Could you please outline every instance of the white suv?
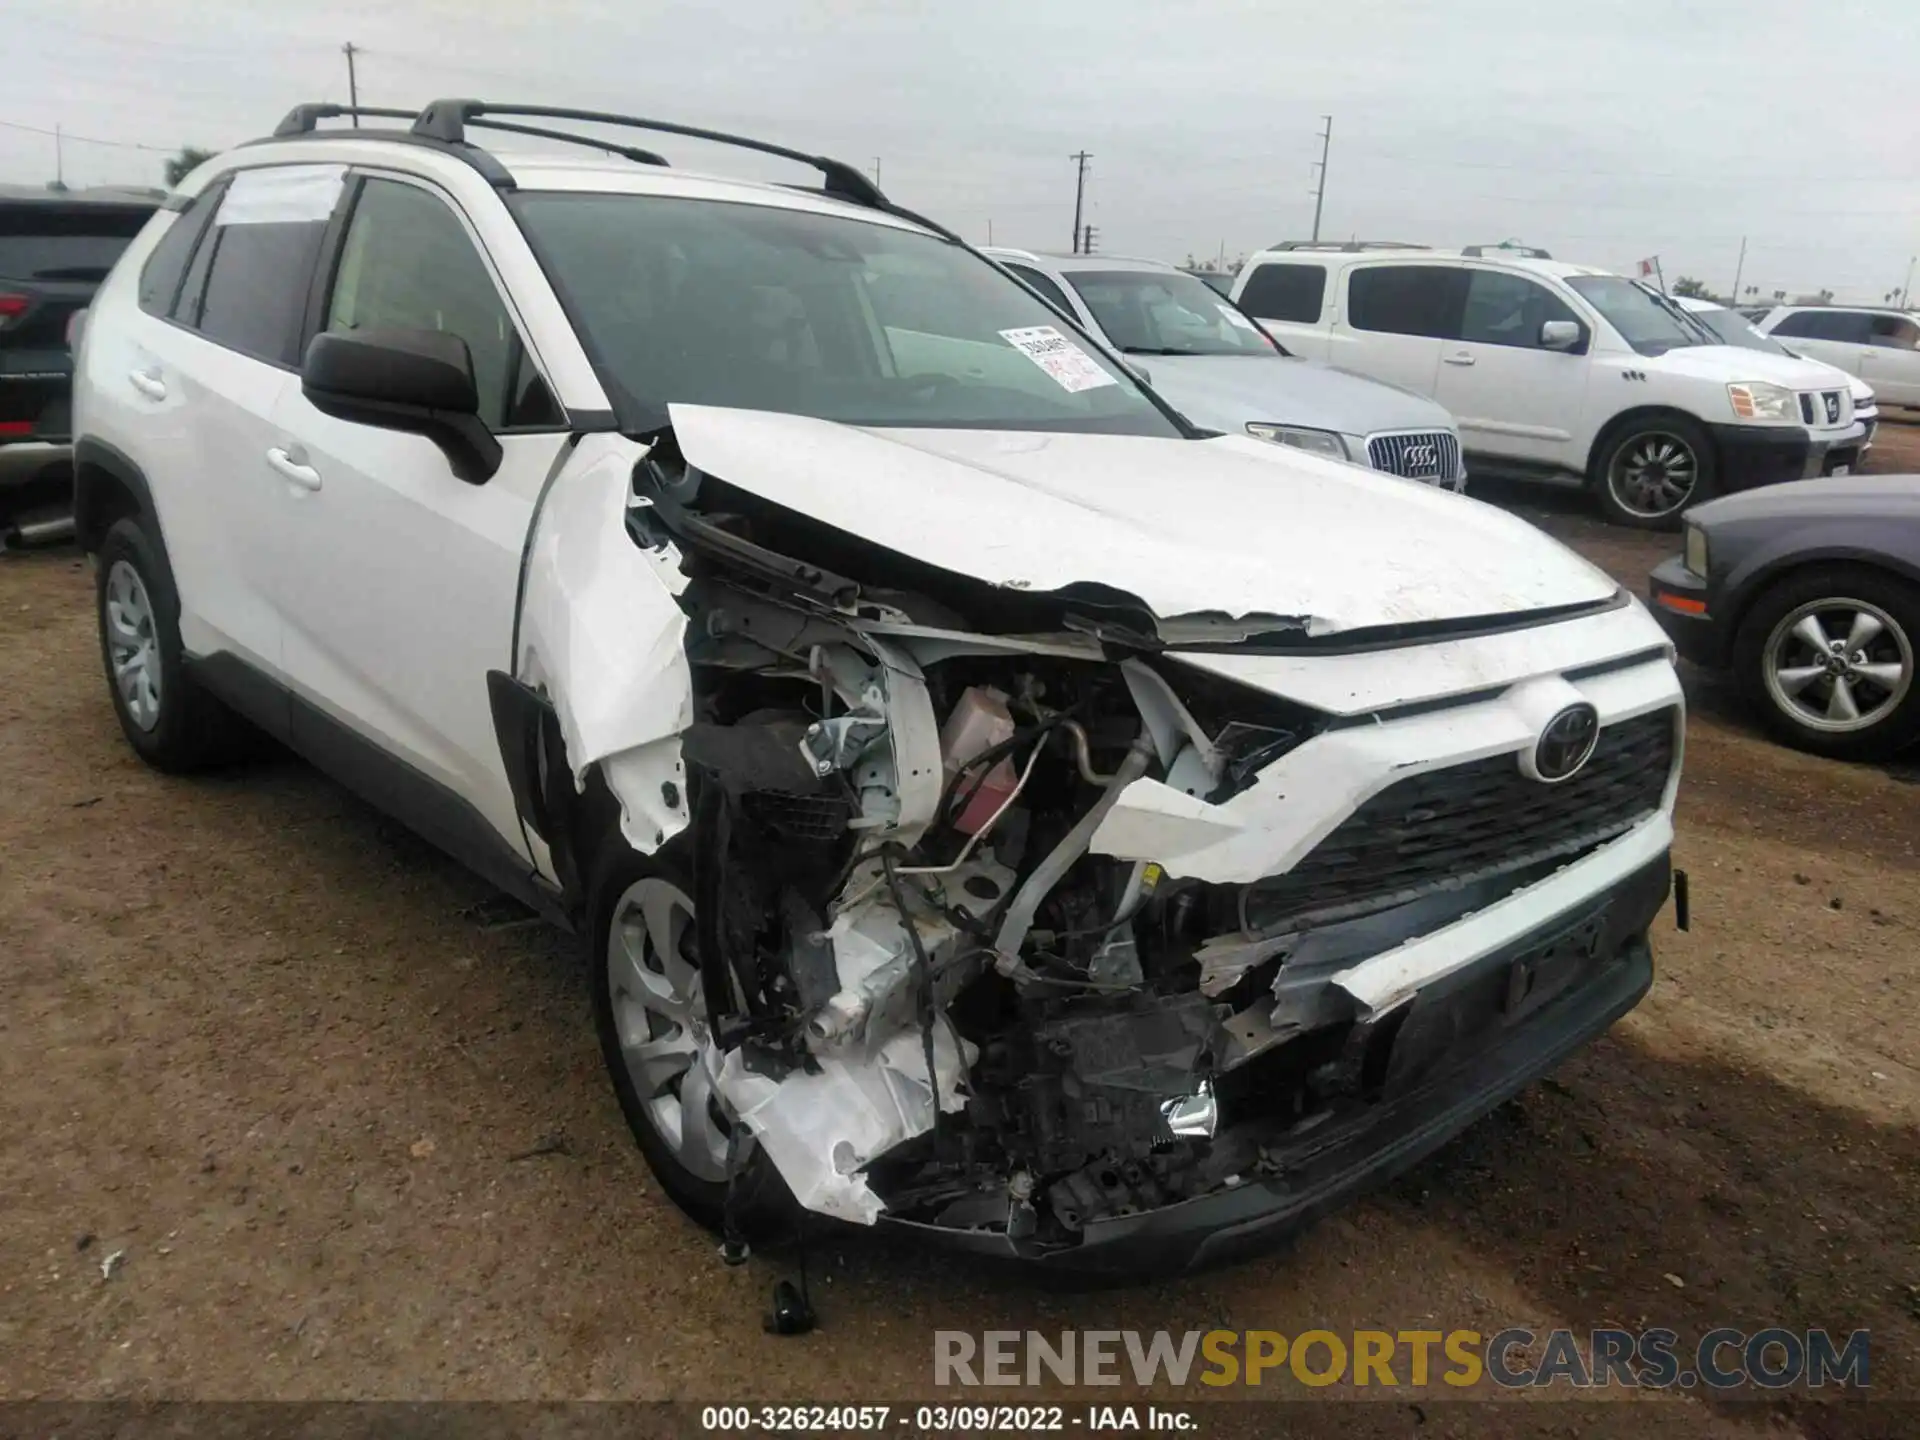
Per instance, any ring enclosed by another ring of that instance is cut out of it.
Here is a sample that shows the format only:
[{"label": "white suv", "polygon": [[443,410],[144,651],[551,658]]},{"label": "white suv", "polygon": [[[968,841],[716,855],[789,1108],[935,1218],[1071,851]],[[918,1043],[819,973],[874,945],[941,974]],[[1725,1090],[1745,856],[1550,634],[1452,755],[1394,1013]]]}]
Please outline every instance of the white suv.
[{"label": "white suv", "polygon": [[585,940],[597,1032],[622,1109],[665,1190],[702,1221],[741,1234],[787,1227],[796,1208],[1036,1263],[1116,1276],[1213,1260],[1278,1233],[1443,1141],[1633,1007],[1652,979],[1647,930],[1666,899],[1683,703],[1663,632],[1615,583],[1518,519],[1464,498],[1245,437],[1200,438],[1022,284],[840,163],[733,138],[817,168],[822,190],[680,172],[634,146],[605,161],[494,154],[480,139],[569,120],[705,135],[594,112],[439,101],[396,130],[320,130],[341,109],[315,106],[192,174],[100,290],[78,354],[77,529],[96,562],[102,654],[119,723],[136,752],[165,769],[217,761],[242,715]]},{"label": "white suv", "polygon": [[1869,383],[1883,402],[1903,407],[1920,407],[1920,315],[1911,312],[1870,307],[1822,306],[1779,306],[1755,322],[1758,330]]},{"label": "white suv", "polygon": [[1473,472],[1584,479],[1614,521],[1647,528],[1676,528],[1685,506],[1726,491],[1835,472],[1856,463],[1866,428],[1852,415],[1849,391],[1827,370],[1793,358],[1731,347],[1665,297],[1622,277],[1530,253],[1478,246],[1459,252],[1297,244],[1259,253],[1243,268],[1232,297],[1291,350],[1430,395],[1455,415]]}]

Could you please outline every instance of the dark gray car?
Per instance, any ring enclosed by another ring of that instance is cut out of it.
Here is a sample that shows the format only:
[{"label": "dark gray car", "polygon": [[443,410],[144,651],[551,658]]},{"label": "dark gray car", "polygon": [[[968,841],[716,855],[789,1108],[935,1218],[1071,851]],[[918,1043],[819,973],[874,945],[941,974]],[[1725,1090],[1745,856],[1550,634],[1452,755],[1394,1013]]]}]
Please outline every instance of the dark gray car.
[{"label": "dark gray car", "polygon": [[1884,759],[1920,738],[1920,695],[1915,686],[1915,646],[1920,643],[1920,475],[1834,478],[1770,486],[1712,501],[1686,512],[1685,549],[1653,570],[1650,586],[1653,609],[1684,658],[1702,666],[1730,670],[1772,732],[1795,747],[1842,759]]}]

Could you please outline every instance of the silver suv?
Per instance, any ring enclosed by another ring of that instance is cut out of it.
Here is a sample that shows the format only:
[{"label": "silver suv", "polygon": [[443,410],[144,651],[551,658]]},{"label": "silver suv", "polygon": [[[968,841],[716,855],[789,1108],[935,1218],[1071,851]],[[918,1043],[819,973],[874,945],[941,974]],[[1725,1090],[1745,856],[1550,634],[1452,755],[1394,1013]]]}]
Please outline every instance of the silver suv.
[{"label": "silver suv", "polygon": [[1460,492],[1467,475],[1454,418],[1438,403],[1396,387],[1292,356],[1236,305],[1197,276],[1160,262],[1090,255],[1069,257],[990,247],[985,252],[1084,328],[1133,362],[1155,390],[1197,425],[1227,434],[1247,434]]}]

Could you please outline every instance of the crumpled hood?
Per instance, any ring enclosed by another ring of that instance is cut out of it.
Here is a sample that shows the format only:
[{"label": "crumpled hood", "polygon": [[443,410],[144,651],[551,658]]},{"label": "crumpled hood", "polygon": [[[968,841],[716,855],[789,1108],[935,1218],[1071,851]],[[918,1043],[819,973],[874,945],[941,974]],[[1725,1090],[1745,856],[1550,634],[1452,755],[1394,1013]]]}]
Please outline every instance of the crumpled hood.
[{"label": "crumpled hood", "polygon": [[1659,369],[1692,378],[1729,383],[1765,381],[1800,391],[1840,388],[1835,378],[1840,372],[1819,362],[1742,347],[1717,345],[1685,347],[1633,362],[1642,369]]},{"label": "crumpled hood", "polygon": [[1198,426],[1239,434],[1250,421],[1303,426],[1361,436],[1387,430],[1454,431],[1452,416],[1435,401],[1378,382],[1309,361],[1278,356],[1217,356],[1141,357],[1153,388]]},{"label": "crumpled hood", "polygon": [[1375,626],[1495,615],[1604,600],[1618,588],[1610,578],[1522,520],[1473,500],[1256,440],[1226,436],[1208,441],[1033,432],[861,428],[795,415],[673,404],[669,413],[681,454],[696,468],[744,491],[906,556],[998,586],[1040,592],[1091,582],[1135,595],[1160,619],[1206,614],[1303,617],[1313,635]]}]

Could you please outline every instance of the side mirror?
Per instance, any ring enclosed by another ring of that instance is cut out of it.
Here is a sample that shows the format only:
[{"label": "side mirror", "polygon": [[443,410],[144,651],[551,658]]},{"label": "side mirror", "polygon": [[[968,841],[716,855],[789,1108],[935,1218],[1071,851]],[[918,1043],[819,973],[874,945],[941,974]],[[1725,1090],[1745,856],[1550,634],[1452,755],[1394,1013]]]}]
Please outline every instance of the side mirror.
[{"label": "side mirror", "polygon": [[478,417],[477,391],[469,349],[462,338],[442,331],[395,328],[319,334],[309,344],[302,371],[302,389],[307,400],[323,413],[349,422],[419,434],[440,446],[456,476],[471,484],[482,484],[498,470],[503,453],[497,440]]},{"label": "side mirror", "polygon": [[1539,337],[1540,346],[1545,349],[1567,352],[1575,350],[1581,345],[1583,337],[1582,328],[1577,322],[1566,320],[1550,320],[1542,324]]}]

